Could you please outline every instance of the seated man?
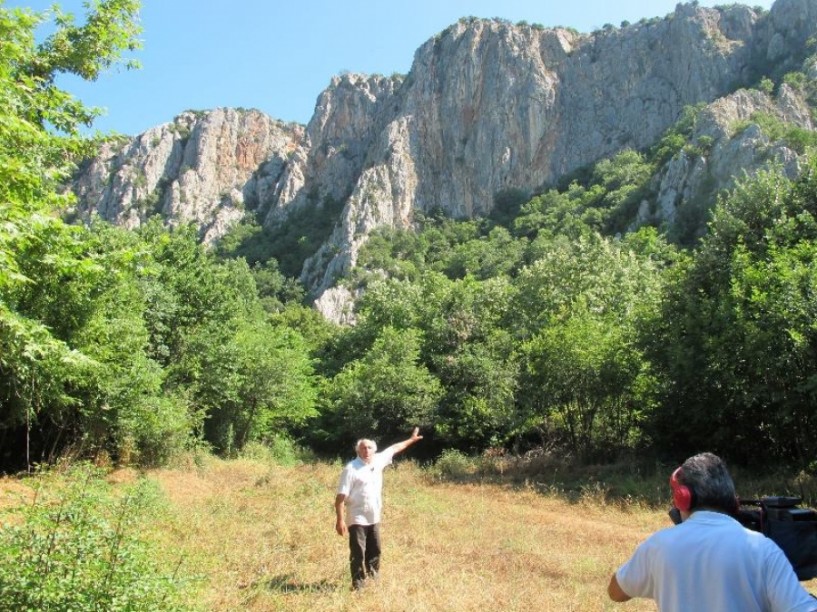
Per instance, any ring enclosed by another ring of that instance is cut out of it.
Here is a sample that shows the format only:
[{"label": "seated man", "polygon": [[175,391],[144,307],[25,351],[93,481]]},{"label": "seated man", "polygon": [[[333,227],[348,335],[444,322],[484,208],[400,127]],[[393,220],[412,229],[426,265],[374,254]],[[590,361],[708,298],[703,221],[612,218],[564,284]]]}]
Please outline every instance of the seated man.
[{"label": "seated man", "polygon": [[655,533],[638,546],[632,557],[613,574],[608,587],[608,594],[613,601],[623,602],[635,597],[647,597],[656,600],[659,611],[777,612],[817,612],[817,601],[800,584],[790,563],[776,543],[762,534],[745,528],[732,517],[738,505],[734,484],[723,461],[712,453],[703,453],[689,458],[670,477],[674,505],[679,511],[683,522]]}]

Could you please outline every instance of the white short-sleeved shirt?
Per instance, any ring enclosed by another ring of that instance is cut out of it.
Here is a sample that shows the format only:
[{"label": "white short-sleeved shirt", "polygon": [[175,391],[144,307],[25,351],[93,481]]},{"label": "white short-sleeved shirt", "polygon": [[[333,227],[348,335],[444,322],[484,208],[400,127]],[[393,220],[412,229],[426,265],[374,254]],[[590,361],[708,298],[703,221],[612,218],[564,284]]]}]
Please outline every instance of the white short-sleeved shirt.
[{"label": "white short-sleeved shirt", "polygon": [[346,464],[341,474],[337,493],[345,495],[346,517],[346,525],[372,525],[381,521],[383,470],[392,463],[394,452],[390,447],[383,451],[374,454],[370,463],[363,462],[359,457]]},{"label": "white short-sleeved shirt", "polygon": [[656,601],[661,612],[684,612],[702,610],[716,612],[811,612],[817,610],[817,601],[800,584],[791,565],[778,545],[760,533],[745,528],[729,515],[709,511],[695,511],[688,519],[679,525],[664,529],[652,535],[638,547],[633,555],[616,573],[617,582],[623,591],[631,597],[648,597]]}]

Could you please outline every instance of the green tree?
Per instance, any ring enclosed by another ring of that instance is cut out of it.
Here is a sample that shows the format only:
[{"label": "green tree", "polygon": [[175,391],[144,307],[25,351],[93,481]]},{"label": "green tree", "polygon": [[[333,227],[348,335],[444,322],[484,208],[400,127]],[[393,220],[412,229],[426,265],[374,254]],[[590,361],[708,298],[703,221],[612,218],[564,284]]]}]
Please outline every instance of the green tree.
[{"label": "green tree", "polygon": [[[574,180],[564,189],[551,189],[534,197],[520,208],[520,213],[511,225],[515,234],[533,239],[541,235],[548,240],[561,236],[576,239],[597,232],[611,233],[624,231],[632,221],[638,206],[648,192],[648,184],[655,168],[640,152],[625,150],[612,158],[601,160],[590,170],[589,176],[582,181]],[[528,257],[529,262],[536,258],[535,254]]]},{"label": "green tree", "polygon": [[499,446],[507,442],[517,423],[516,399],[518,364],[511,335],[506,332],[497,330],[487,338],[469,342],[444,355],[434,355],[433,360],[434,369],[445,390],[437,412],[435,430],[439,437],[449,445],[473,452],[479,452],[494,446]]},{"label": "green tree", "polygon": [[434,409],[441,396],[442,390],[438,381],[420,362],[420,334],[414,330],[400,330],[385,326],[368,352],[360,359],[349,363],[329,384],[326,397],[340,434],[350,441],[363,435],[390,438],[415,426],[422,426],[431,422]]},{"label": "green tree", "polygon": [[581,458],[603,458],[635,447],[640,443],[639,425],[653,407],[653,381],[649,365],[638,344],[642,327],[655,316],[664,283],[663,263],[653,257],[653,250],[645,247],[643,252],[634,251],[627,245],[595,234],[574,242],[561,239],[553,240],[541,258],[523,270],[515,284],[517,291],[511,308],[517,335],[522,342],[520,351],[522,368],[519,393],[523,425],[520,430],[565,445]]},{"label": "green tree", "polygon": [[193,349],[201,359],[201,371],[193,387],[194,397],[206,414],[205,437],[220,451],[227,453],[241,449],[250,441],[270,442],[278,435],[316,415],[315,407],[316,395],[312,364],[303,341],[298,333],[284,328],[275,328],[262,319],[240,321],[235,334],[217,346],[209,346],[210,336],[206,334],[196,337]]},{"label": "green tree", "polygon": [[815,373],[817,351],[815,285],[817,226],[817,173],[813,158],[802,176],[793,184],[778,171],[763,173],[740,184],[716,209],[708,233],[691,264],[684,267],[667,298],[662,316],[656,320],[649,353],[660,374],[664,393],[661,411],[654,416],[652,434],[669,448],[682,452],[705,444],[744,462],[792,461],[801,466],[808,465],[817,449],[808,432],[814,423]]},{"label": "green tree", "polygon": [[498,227],[491,230],[488,235],[468,241],[455,247],[449,258],[445,267],[446,274],[451,278],[463,278],[468,274],[480,279],[485,279],[503,275],[510,275],[519,267],[526,244],[525,239],[514,239],[504,227]]},{"label": "green tree", "polygon": [[563,442],[573,455],[585,460],[607,460],[615,458],[615,453],[632,448],[638,443],[641,420],[651,405],[649,395],[644,394],[651,386],[646,362],[635,345],[632,330],[592,311],[580,302],[574,305],[568,319],[544,329],[523,346],[526,368],[525,382],[531,393],[531,413],[527,424],[545,437],[550,435]]},{"label": "green tree", "polygon": [[296,331],[270,324],[256,285],[257,278],[244,259],[220,260],[198,242],[194,228],[184,227],[171,231],[151,222],[139,230],[152,250],[157,266],[145,286],[147,301],[145,316],[150,334],[150,353],[166,370],[165,389],[187,397],[193,426],[199,425],[199,434],[219,451],[227,453],[240,449],[250,440],[265,440],[293,425],[299,425],[314,413],[315,392],[308,346]]},{"label": "green tree", "polygon": [[26,456],[30,459],[31,432],[36,428],[49,428],[44,411],[61,420],[78,403],[73,388],[85,385],[94,362],[69,342],[93,314],[95,296],[100,294],[93,284],[103,274],[83,243],[82,234],[63,224],[51,213],[71,201],[59,188],[80,159],[92,151],[94,144],[79,135],[80,126],[89,125],[100,112],[87,107],[54,84],[58,74],[68,73],[93,80],[105,69],[118,62],[123,52],[137,48],[137,2],[133,0],[108,0],[95,4],[83,25],[75,25],[72,17],[56,12],[57,30],[42,43],[36,44],[35,29],[46,17],[22,10],[0,9],[0,95],[4,102],[0,111],[0,246],[0,392],[6,411],[0,417],[0,438],[17,434],[20,422],[25,422]]},{"label": "green tree", "polygon": [[85,445],[91,452],[104,449],[116,457],[146,464],[159,464],[185,445],[192,427],[184,404],[164,395],[163,386],[165,375],[160,365],[147,354],[149,336],[144,317],[146,307],[141,287],[141,268],[150,265],[150,258],[138,252],[139,245],[126,230],[100,226],[95,229],[91,243],[97,245],[96,259],[110,275],[104,282],[98,281],[93,313],[85,324],[72,337],[71,344],[95,361],[96,366],[88,372],[83,386],[76,383],[78,427]]},{"label": "green tree", "polygon": [[503,327],[509,315],[512,291],[510,281],[502,275],[483,281],[467,276],[461,280],[450,280],[438,274],[428,273],[423,276],[421,284],[422,299],[416,302],[417,315],[416,324],[423,332],[422,359],[429,369],[441,382],[445,391],[436,412],[435,431],[446,444],[468,451],[477,452],[506,442],[516,422],[516,398],[518,366],[512,333]]}]

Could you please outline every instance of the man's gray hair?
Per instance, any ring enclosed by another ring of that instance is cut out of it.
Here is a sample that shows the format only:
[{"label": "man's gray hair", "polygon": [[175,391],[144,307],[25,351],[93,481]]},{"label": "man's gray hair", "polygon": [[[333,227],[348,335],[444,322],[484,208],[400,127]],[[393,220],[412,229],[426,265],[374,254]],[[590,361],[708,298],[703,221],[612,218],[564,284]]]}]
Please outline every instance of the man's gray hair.
[{"label": "man's gray hair", "polygon": [[373,448],[372,450],[376,452],[377,450],[377,443],[373,440],[365,438],[357,440],[354,446],[356,454],[358,449],[361,444],[371,445]]},{"label": "man's gray hair", "polygon": [[735,486],[724,461],[712,453],[706,452],[688,458],[683,464],[679,476],[679,481],[691,489],[695,496],[693,509],[710,509],[731,514],[737,509],[737,496]]}]

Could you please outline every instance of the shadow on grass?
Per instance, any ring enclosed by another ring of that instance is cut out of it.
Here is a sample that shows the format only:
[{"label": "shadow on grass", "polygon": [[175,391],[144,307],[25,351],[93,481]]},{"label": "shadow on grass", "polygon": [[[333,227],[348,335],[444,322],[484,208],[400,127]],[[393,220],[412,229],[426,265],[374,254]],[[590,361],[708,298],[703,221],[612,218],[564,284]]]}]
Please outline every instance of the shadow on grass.
[{"label": "shadow on grass", "polygon": [[[556,496],[569,503],[575,503],[595,500],[601,504],[620,504],[624,506],[636,503],[657,509],[668,508],[670,493],[667,479],[677,465],[634,457],[614,463],[584,465],[556,459],[547,455],[512,456],[503,454],[469,457],[459,453],[452,453],[440,459],[428,472],[431,482],[492,484],[536,490],[541,493]],[[767,495],[800,497],[804,506],[817,506],[817,474],[771,466],[762,472],[739,467],[730,469],[740,496],[745,499],[758,499]]]},{"label": "shadow on grass", "polygon": [[323,580],[307,583],[298,581],[290,575],[280,575],[271,578],[265,581],[259,581],[256,586],[264,587],[269,590],[284,593],[317,593],[334,591],[338,588],[338,584],[327,580]]},{"label": "shadow on grass", "polygon": [[628,505],[634,503],[656,508],[665,507],[669,495],[667,474],[671,473],[671,467],[662,465],[656,462],[631,460],[626,462],[586,465],[557,458],[548,455],[530,454],[520,457],[502,453],[497,455],[486,455],[474,457],[450,454],[439,461],[429,473],[433,482],[490,484],[537,491],[542,494],[557,497],[570,504],[595,501],[602,505],[613,504]]}]

